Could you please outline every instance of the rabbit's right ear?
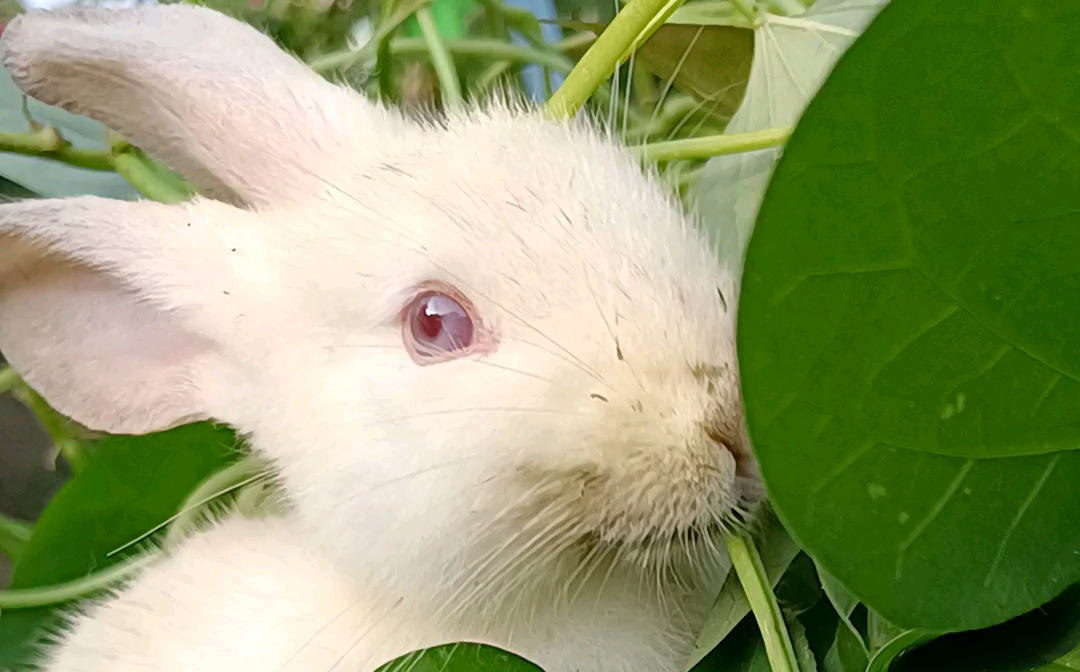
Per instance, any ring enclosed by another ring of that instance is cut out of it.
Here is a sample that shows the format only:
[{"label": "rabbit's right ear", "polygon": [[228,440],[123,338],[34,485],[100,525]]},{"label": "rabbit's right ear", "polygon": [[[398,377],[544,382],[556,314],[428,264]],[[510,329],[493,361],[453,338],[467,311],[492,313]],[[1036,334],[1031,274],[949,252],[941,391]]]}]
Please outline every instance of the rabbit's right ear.
[{"label": "rabbit's right ear", "polygon": [[83,197],[66,199],[34,200],[0,205],[0,349],[14,369],[58,411],[93,429],[122,434],[142,434],[209,417],[227,421],[216,402],[229,396],[234,375],[229,353],[235,351],[238,317],[255,307],[236,268],[262,263],[257,256],[233,252],[247,231],[260,230],[253,214],[216,201],[200,199],[176,205]]},{"label": "rabbit's right ear", "polygon": [[83,9],[26,13],[12,20],[0,38],[0,57],[18,85],[35,99],[99,121],[188,179],[203,195],[237,205],[272,207],[325,191],[344,155],[338,144],[343,131],[358,129],[377,138],[386,113],[356,93],[330,84],[250,25],[194,4],[145,5],[128,9]]}]

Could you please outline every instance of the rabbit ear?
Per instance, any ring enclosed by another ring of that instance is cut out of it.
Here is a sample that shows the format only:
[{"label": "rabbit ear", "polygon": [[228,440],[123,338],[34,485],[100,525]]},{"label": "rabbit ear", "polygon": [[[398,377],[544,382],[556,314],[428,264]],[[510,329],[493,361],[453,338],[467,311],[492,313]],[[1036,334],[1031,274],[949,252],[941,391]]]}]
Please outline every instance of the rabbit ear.
[{"label": "rabbit ear", "polygon": [[328,159],[324,149],[337,138],[325,108],[346,119],[354,111],[365,117],[360,123],[375,121],[376,107],[357,94],[327,82],[251,26],[198,5],[144,5],[129,9],[87,9],[27,13],[11,21],[0,39],[0,57],[18,85],[32,97],[101,122],[188,179],[203,195],[238,205],[269,206],[297,199],[320,188],[315,174]]},{"label": "rabbit ear", "polygon": [[219,299],[221,285],[229,281],[228,259],[217,222],[235,212],[242,217],[252,215],[220,203],[198,200],[173,207],[148,201],[131,202],[91,197],[32,201],[0,205],[0,348],[14,369],[57,410],[91,428],[113,433],[136,434],[160,430],[208,416],[207,398],[226,376],[221,335],[229,331],[214,326],[213,320],[229,318],[229,307]]}]

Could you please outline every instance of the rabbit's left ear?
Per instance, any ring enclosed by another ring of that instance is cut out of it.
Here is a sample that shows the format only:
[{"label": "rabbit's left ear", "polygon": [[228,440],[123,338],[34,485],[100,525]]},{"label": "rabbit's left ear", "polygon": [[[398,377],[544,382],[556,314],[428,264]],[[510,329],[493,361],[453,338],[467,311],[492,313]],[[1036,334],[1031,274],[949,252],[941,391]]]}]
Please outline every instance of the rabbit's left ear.
[{"label": "rabbit's left ear", "polygon": [[84,9],[26,13],[11,21],[0,38],[0,57],[18,85],[32,97],[99,121],[188,179],[204,195],[236,205],[264,208],[316,197],[336,182],[353,152],[377,142],[392,142],[388,114],[356,92],[332,85],[276,46],[272,40],[247,24],[206,8],[186,4],[146,5],[128,9]]},{"label": "rabbit's left ear", "polygon": [[58,411],[92,428],[113,433],[140,434],[212,416],[227,421],[212,400],[223,398],[234,378],[227,354],[235,345],[238,316],[248,312],[242,279],[236,276],[232,251],[238,237],[236,224],[257,230],[257,222],[246,222],[252,215],[227,205],[201,199],[178,205],[81,197],[13,203],[0,206],[0,349],[14,369]]}]

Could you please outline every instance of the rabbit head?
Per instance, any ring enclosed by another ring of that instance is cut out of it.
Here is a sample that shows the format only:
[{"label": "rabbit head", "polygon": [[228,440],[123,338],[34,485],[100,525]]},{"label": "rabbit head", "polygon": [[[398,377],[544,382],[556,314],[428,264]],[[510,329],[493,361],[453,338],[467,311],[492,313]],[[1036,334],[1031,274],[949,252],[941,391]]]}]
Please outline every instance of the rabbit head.
[{"label": "rabbit head", "polygon": [[743,520],[763,495],[744,426],[734,339],[737,282],[680,206],[627,155],[586,122],[546,122],[533,110],[502,103],[419,124],[319,77],[254,29],[201,7],[174,5],[27,14],[10,23],[0,41],[1,57],[19,85],[34,98],[98,120],[186,177],[202,195],[185,203],[127,202],[88,197],[0,205],[0,347],[13,365],[58,410],[93,428],[114,433],[147,433],[206,417],[234,425],[276,464],[299,519],[347,567],[446,586],[491,579],[513,559],[536,568],[593,552],[643,567],[699,544],[714,529]]}]

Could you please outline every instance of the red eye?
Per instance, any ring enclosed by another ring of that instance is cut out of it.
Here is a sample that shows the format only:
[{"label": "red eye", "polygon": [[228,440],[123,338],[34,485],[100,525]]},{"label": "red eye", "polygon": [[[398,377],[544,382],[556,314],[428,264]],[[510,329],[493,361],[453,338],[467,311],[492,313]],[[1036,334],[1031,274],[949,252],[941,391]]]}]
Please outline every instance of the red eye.
[{"label": "red eye", "polygon": [[468,310],[456,299],[445,293],[433,291],[428,291],[417,296],[407,307],[404,314],[403,326],[405,345],[415,361],[420,364],[429,364],[447,360],[464,353],[472,346],[474,338],[474,325]]}]

